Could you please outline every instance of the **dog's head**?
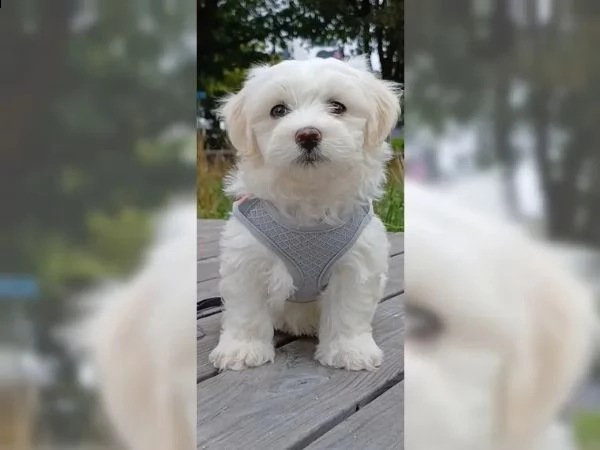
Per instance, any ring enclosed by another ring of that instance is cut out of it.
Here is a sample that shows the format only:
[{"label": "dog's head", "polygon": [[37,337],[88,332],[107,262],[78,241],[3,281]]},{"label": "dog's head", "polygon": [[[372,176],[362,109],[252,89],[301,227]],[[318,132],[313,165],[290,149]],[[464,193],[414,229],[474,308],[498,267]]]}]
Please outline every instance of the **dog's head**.
[{"label": "dog's head", "polygon": [[444,196],[406,185],[407,219],[406,252],[409,256],[405,268],[407,302],[406,313],[405,360],[406,447],[412,450],[432,450],[440,448],[439,443],[447,450],[522,450],[561,448],[537,443],[547,436],[573,388],[585,374],[592,352],[595,318],[591,297],[585,288],[555,261],[546,248],[513,230],[474,215],[466,208]]},{"label": "dog's head", "polygon": [[334,59],[315,58],[301,61],[285,61],[273,66],[262,66],[251,69],[241,91],[226,98],[220,108],[230,140],[243,160],[253,160],[256,166],[263,166],[282,171],[318,170],[333,165],[341,169],[355,166],[370,156],[382,158],[385,151],[384,141],[397,121],[399,112],[399,91],[395,84],[377,79],[374,75],[351,64]]}]

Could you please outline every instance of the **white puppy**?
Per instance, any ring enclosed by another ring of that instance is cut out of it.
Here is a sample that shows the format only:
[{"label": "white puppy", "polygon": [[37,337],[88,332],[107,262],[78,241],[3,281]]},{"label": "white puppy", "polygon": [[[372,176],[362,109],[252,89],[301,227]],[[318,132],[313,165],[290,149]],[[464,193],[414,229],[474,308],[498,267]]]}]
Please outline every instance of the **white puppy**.
[{"label": "white puppy", "polygon": [[[251,70],[242,90],[225,101],[221,110],[230,139],[239,154],[237,169],[229,181],[227,192],[233,196],[248,196],[268,202],[286,220],[299,227],[341,223],[361,204],[367,204],[379,195],[385,176],[385,166],[391,152],[385,140],[398,118],[399,100],[396,86],[350,64],[333,59],[312,59],[303,61],[286,61],[271,67],[258,67]],[[389,245],[383,224],[376,216],[372,218],[349,250],[333,265],[328,286],[312,302],[298,303],[287,301],[297,288],[287,265],[269,248],[261,243],[237,217],[231,217],[223,230],[221,252],[221,291],[225,305],[222,331],[218,345],[208,357],[217,368],[237,370],[266,363],[274,358],[273,336],[275,328],[297,335],[319,335],[316,359],[325,365],[352,370],[373,369],[382,363],[382,352],[372,337],[371,321],[386,282]]]},{"label": "white puppy", "polygon": [[128,450],[195,450],[196,404],[196,361],[194,300],[196,295],[196,259],[197,219],[195,201],[172,206],[162,217],[158,229],[158,235],[140,269],[129,280],[91,292],[83,301],[93,309],[66,335],[70,347],[83,352],[83,356],[90,362],[97,378],[97,386],[101,404],[119,439]]},{"label": "white puppy", "polygon": [[411,450],[563,450],[572,449],[567,430],[557,420],[573,389],[585,374],[591,358],[596,320],[590,294],[566,269],[562,268],[549,250],[512,228],[481,217],[447,196],[407,183],[405,191],[407,218],[405,279],[407,296],[406,312],[405,367],[406,449]]}]

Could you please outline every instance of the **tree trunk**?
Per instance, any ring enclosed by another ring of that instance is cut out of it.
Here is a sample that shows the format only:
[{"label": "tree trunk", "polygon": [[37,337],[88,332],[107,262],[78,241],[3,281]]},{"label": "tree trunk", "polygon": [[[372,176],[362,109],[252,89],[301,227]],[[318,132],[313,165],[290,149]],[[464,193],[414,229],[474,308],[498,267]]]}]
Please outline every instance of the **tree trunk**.
[{"label": "tree trunk", "polygon": [[514,28],[509,15],[507,2],[498,1],[495,7],[492,18],[492,31],[488,48],[492,51],[494,74],[494,80],[493,139],[496,158],[501,166],[505,204],[510,214],[518,218],[520,214],[518,202],[518,196],[515,184],[516,156],[510,142],[510,136],[513,126],[513,115],[509,102],[511,77],[509,64],[512,57],[512,43],[514,39]]},{"label": "tree trunk", "polygon": [[28,163],[37,162],[37,158],[43,153],[29,147],[30,138],[37,124],[38,119],[51,98],[55,84],[65,66],[65,59],[68,49],[70,29],[69,28],[74,4],[73,0],[59,0],[42,3],[37,32],[31,35],[22,31],[23,22],[16,9],[13,16],[3,18],[13,21],[10,29],[15,34],[9,37],[8,45],[19,48],[20,52],[9,56],[0,75],[0,96],[2,103],[0,110],[0,134],[2,138],[2,151],[0,155],[0,166],[5,175],[17,176],[25,170]]},{"label": "tree trunk", "polygon": [[372,71],[371,55],[372,49],[371,45],[371,41],[370,22],[369,17],[371,13],[371,5],[369,0],[362,0],[360,8],[360,16],[363,20],[361,34],[361,43],[362,51],[365,56],[367,64],[368,69]]},{"label": "tree trunk", "polygon": [[[581,192],[579,183],[587,165],[593,163],[590,146],[595,141],[596,127],[587,125],[586,117],[593,111],[588,107],[590,100],[589,95],[577,92],[577,88],[571,88],[561,101],[563,108],[573,104],[581,105],[576,108],[577,116],[569,120],[570,136],[568,145],[560,152],[560,158],[550,159],[550,134],[553,124],[550,107],[550,102],[555,94],[553,82],[548,80],[543,70],[545,50],[543,45],[564,39],[558,25],[565,14],[570,12],[563,3],[559,9],[555,3],[552,22],[544,28],[534,22],[530,22],[531,55],[530,82],[532,89],[530,100],[530,113],[535,141],[534,151],[541,182],[541,188],[544,201],[547,234],[549,238],[596,245],[600,244],[600,203],[598,186],[591,186],[587,192]],[[535,17],[537,1],[529,0],[529,15]],[[596,178],[592,177],[594,183]]]}]

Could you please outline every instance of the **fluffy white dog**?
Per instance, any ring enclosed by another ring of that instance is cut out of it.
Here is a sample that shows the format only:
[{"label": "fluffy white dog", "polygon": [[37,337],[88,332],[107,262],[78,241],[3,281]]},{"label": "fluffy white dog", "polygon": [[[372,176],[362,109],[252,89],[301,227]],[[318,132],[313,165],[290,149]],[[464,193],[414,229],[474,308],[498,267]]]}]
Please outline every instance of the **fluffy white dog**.
[{"label": "fluffy white dog", "polygon": [[83,354],[94,370],[100,402],[120,442],[129,450],[192,450],[196,448],[196,332],[194,308],[196,293],[196,260],[197,218],[195,201],[173,205],[162,215],[158,228],[158,234],[148,253],[142,266],[131,279],[93,291],[84,298],[84,305],[91,307],[84,319],[66,334],[70,346]]},{"label": "fluffy white dog", "polygon": [[[230,140],[239,153],[237,169],[230,179],[227,191],[233,196],[248,196],[269,202],[285,219],[299,227],[340,223],[360,204],[368,203],[378,196],[385,177],[385,165],[390,153],[385,139],[397,121],[399,110],[399,98],[396,86],[378,79],[366,70],[334,59],[312,59],[303,61],[286,61],[270,67],[258,67],[251,70],[242,90],[225,101],[221,109]],[[231,217],[224,228],[221,247],[221,292],[225,306],[221,336],[218,344],[208,357],[217,368],[239,370],[249,366],[258,366],[274,359],[273,335],[276,328],[295,335],[318,335],[319,341],[315,357],[324,365],[352,370],[373,369],[381,364],[383,355],[373,338],[371,323],[387,279],[389,246],[383,224],[377,217],[373,217],[348,252],[332,266],[329,284],[315,302],[297,303],[286,301],[297,288],[287,266],[273,251],[261,243],[237,217]]]},{"label": "fluffy white dog", "polygon": [[586,373],[592,354],[596,318],[590,294],[585,287],[557,262],[556,256],[548,249],[515,230],[479,216],[451,198],[408,183],[405,192],[407,217],[405,281],[407,294],[405,350],[405,441],[407,450],[568,450],[574,448],[567,429],[557,420],[573,389]]}]

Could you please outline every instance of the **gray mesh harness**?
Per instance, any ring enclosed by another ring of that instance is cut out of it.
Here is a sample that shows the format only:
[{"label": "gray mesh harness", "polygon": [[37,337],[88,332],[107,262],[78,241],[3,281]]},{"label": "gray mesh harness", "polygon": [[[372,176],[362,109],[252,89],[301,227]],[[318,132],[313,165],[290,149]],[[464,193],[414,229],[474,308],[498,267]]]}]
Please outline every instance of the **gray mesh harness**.
[{"label": "gray mesh harness", "polygon": [[321,224],[308,227],[301,227],[286,220],[271,203],[260,199],[252,199],[234,203],[233,216],[240,220],[257,239],[281,258],[293,278],[295,293],[288,300],[296,302],[309,302],[315,300],[328,285],[331,266],[352,247],[373,215],[371,205],[359,205],[347,220],[340,225]]}]

